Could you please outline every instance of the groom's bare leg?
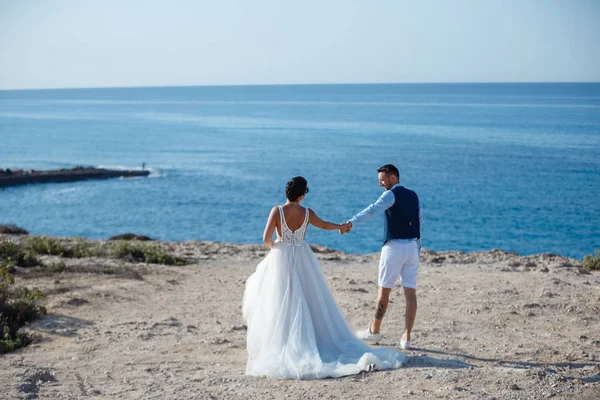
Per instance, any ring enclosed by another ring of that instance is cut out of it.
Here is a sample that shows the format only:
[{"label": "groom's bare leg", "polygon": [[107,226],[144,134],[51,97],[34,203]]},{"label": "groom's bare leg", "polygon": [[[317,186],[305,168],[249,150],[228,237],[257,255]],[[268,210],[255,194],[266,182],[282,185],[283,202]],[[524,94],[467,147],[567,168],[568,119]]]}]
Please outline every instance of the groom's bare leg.
[{"label": "groom's bare leg", "polygon": [[389,302],[389,298],[392,288],[387,288],[379,287],[375,314],[374,319],[372,323],[371,329],[371,333],[378,333],[383,319],[388,307]]},{"label": "groom's bare leg", "polygon": [[416,289],[404,287],[404,291],[406,303],[405,318],[405,331],[403,337],[406,341],[411,339],[411,334],[416,316],[417,308],[417,304]]}]

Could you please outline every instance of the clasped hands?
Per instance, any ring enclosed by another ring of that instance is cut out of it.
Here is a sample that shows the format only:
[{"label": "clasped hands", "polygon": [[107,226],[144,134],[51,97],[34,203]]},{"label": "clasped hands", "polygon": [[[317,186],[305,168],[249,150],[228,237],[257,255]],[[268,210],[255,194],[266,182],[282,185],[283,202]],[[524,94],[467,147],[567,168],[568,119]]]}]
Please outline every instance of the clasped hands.
[{"label": "clasped hands", "polygon": [[340,234],[342,235],[350,232],[352,228],[352,224],[348,221],[345,223],[340,225],[342,226],[339,230]]}]

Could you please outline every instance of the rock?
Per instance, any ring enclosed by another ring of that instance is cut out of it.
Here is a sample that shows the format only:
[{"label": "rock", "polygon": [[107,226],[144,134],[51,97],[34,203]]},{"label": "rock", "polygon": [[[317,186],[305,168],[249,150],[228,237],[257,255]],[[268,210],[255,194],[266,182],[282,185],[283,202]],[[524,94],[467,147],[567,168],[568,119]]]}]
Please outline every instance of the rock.
[{"label": "rock", "polygon": [[175,327],[183,325],[182,324],[182,323],[173,317],[170,317],[160,322],[154,323],[152,326],[152,328],[154,328],[158,326],[171,326]]},{"label": "rock", "polygon": [[32,169],[24,171],[20,170],[10,171],[8,168],[4,173],[0,174],[0,187],[40,183],[65,182],[72,182],[91,179],[102,179],[124,177],[148,176],[151,171],[125,170],[112,170],[100,168],[88,167],[77,167],[67,170],[65,169],[59,170],[37,171]]},{"label": "rock", "polygon": [[137,338],[144,341],[149,340],[155,336],[155,335],[149,332],[141,332],[141,333],[137,335]]},{"label": "rock", "polygon": [[511,390],[521,390],[521,388],[516,384],[512,384],[510,387]]},{"label": "rock", "polygon": [[580,267],[577,268],[577,273],[580,275],[591,275],[591,272],[584,268]]},{"label": "rock", "polygon": [[36,384],[31,382],[27,382],[20,385],[19,384],[18,390],[19,392],[26,393],[35,393],[37,390],[37,386]]},{"label": "rock", "polygon": [[28,394],[27,398],[37,398],[38,384],[42,383],[51,382],[57,382],[57,380],[52,374],[49,370],[42,369],[34,373],[27,376],[26,381],[17,388],[19,392]]},{"label": "rock", "polygon": [[233,325],[231,329],[232,331],[236,331],[247,330],[247,326],[244,324],[235,324],[237,325]]},{"label": "rock", "polygon": [[131,240],[148,241],[155,240],[147,236],[142,235],[138,235],[131,233],[124,233],[126,234],[121,234],[110,237],[108,240],[112,241],[117,240]]},{"label": "rock", "polygon": [[314,253],[331,253],[336,252],[336,250],[330,249],[324,246],[311,244],[310,246],[311,248]]},{"label": "rock", "polygon": [[222,338],[215,338],[208,343],[215,345],[219,345],[224,344],[231,343],[228,339]]},{"label": "rock", "polygon": [[89,303],[89,301],[79,298],[71,298],[65,302],[65,304],[77,307],[82,305],[85,304]]},{"label": "rock", "polygon": [[29,234],[27,230],[21,228],[14,224],[9,224],[3,225],[5,224],[0,224],[0,233],[6,234],[23,235],[27,235]]}]

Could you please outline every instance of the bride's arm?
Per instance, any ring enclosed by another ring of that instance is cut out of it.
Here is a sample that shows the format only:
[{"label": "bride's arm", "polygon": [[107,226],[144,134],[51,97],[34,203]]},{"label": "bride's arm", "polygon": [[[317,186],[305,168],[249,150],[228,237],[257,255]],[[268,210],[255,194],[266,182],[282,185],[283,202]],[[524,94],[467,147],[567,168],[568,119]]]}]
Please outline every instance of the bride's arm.
[{"label": "bride's arm", "polygon": [[279,214],[279,210],[276,205],[271,211],[267,221],[263,235],[263,242],[270,248],[274,247],[273,234],[276,227]]},{"label": "bride's arm", "polygon": [[341,225],[321,220],[312,209],[309,209],[309,223],[317,227],[318,228],[326,230],[338,230],[343,229],[343,226]]}]

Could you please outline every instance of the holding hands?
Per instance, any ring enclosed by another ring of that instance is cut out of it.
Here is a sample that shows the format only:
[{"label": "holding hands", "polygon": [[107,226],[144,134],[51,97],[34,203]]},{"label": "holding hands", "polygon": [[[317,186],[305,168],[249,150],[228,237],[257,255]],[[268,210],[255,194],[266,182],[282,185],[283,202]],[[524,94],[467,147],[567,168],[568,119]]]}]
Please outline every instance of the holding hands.
[{"label": "holding hands", "polygon": [[339,230],[340,234],[342,235],[351,231],[352,225],[351,223],[347,221],[346,223],[342,224],[341,223],[341,227]]}]

